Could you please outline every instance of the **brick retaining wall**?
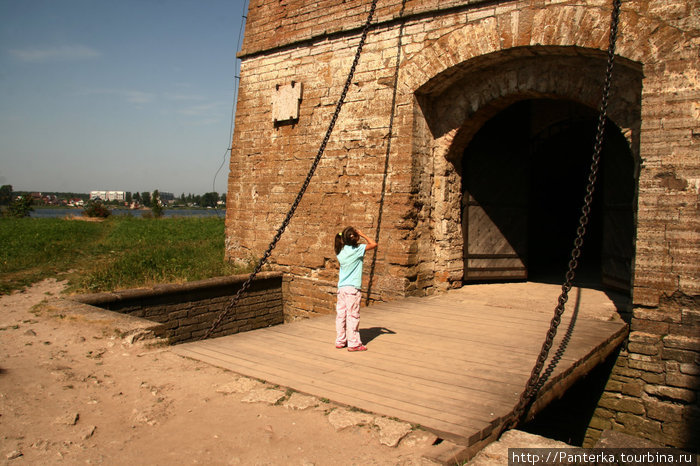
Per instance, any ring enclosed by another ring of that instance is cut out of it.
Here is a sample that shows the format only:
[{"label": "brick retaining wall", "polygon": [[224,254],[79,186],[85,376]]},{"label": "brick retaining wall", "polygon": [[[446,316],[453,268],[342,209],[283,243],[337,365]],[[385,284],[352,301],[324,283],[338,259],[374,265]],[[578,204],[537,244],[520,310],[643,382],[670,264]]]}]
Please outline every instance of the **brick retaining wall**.
[{"label": "brick retaining wall", "polygon": [[[203,336],[246,279],[248,275],[228,276],[181,284],[160,285],[150,289],[138,289],[107,293],[81,295],[71,298],[75,301],[128,315],[162,323],[167,337],[172,344],[195,340]],[[213,338],[283,323],[282,273],[268,272],[259,274],[237,305],[213,333]]]}]

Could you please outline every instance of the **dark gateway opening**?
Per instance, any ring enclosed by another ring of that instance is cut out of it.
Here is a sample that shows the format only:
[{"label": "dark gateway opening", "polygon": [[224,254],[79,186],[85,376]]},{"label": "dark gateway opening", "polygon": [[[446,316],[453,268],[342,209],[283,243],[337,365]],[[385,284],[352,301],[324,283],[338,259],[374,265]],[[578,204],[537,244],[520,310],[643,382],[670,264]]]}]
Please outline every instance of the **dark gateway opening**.
[{"label": "dark gateway opening", "polygon": [[[463,186],[462,219],[465,249],[465,281],[514,280],[524,279],[555,283],[563,280],[581,213],[590,166],[598,111],[571,101],[543,99],[521,101],[503,110],[484,125],[471,141],[463,156]],[[627,292],[631,290],[631,273],[634,254],[634,203],[636,188],[634,161],[627,141],[617,126],[608,120],[591,216],[577,273],[576,284],[589,287],[605,287]]]}]

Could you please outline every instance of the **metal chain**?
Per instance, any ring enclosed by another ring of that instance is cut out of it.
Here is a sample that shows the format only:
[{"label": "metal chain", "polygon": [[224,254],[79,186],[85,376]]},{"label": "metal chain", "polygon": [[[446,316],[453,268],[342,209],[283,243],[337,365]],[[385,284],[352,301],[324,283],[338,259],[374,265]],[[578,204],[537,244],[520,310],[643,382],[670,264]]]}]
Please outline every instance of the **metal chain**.
[{"label": "metal chain", "polygon": [[598,173],[607,115],[607,108],[611,85],[621,0],[613,0],[606,72],[599,112],[596,135],[587,187],[576,236],[561,293],[542,347],[525,388],[511,416],[504,422],[502,430],[514,427],[521,419],[539,391],[553,371],[559,358],[554,358],[544,373],[540,378],[541,372],[549,353],[568,300],[568,294],[571,289],[583,244],[583,240],[589,220],[594,189]]},{"label": "metal chain", "polygon": [[208,339],[225,317],[237,304],[241,297],[249,287],[268,259],[279,240],[289,224],[304,194],[307,189],[324,152],[339,115],[353,78],[369,29],[376,7],[377,0],[372,0],[372,2],[368,16],[363,28],[359,44],[350,70],[328,128],[305,180],[285,218],[268,247],[251,274],[217,318],[211,327],[201,339]]}]

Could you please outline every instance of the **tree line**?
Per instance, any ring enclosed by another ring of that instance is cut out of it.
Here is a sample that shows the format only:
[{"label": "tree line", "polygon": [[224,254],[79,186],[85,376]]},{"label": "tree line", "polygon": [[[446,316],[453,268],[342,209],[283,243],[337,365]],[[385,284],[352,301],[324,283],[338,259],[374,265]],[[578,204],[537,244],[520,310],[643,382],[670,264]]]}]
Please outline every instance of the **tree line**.
[{"label": "tree line", "polygon": [[[166,205],[196,206],[205,207],[216,207],[219,202],[226,203],[226,193],[220,195],[216,192],[209,192],[202,195],[197,195],[190,193],[186,195],[183,193],[178,197],[167,197],[164,193],[160,193],[159,197],[161,204]],[[125,202],[129,204],[134,202],[147,207],[152,207],[153,203],[153,195],[148,192],[135,193],[125,192]]]},{"label": "tree line", "polygon": [[[214,191],[203,194],[182,193],[179,197],[172,196],[165,193],[159,193],[160,205],[183,206],[216,207],[219,202],[226,203],[226,193],[220,194]],[[89,194],[85,193],[61,192],[41,192],[41,198],[33,199],[34,205],[43,204],[56,204],[58,205],[75,200],[81,200],[85,202],[89,201]],[[102,200],[102,202],[108,205],[121,205],[125,204],[130,205],[135,202],[139,205],[147,207],[153,207],[153,193],[147,191],[141,192],[130,192],[126,191],[124,201],[108,201]],[[14,201],[27,196],[32,196],[33,192],[23,191],[14,191],[12,185],[2,185],[0,188],[0,205],[8,206]],[[45,199],[51,199],[52,201],[46,203]]]}]

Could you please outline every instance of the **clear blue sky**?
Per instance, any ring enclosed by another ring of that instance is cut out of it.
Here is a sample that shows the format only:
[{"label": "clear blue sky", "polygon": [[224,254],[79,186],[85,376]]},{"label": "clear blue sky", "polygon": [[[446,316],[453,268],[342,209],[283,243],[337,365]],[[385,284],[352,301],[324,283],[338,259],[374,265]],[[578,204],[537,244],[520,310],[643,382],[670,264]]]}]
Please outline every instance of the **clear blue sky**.
[{"label": "clear blue sky", "polygon": [[[11,184],[15,190],[88,192],[92,190],[154,191],[201,194],[213,190],[225,192],[228,173],[228,153],[236,70],[236,55],[246,0],[0,0],[0,184]],[[226,162],[212,187],[215,174],[226,156]]]}]

